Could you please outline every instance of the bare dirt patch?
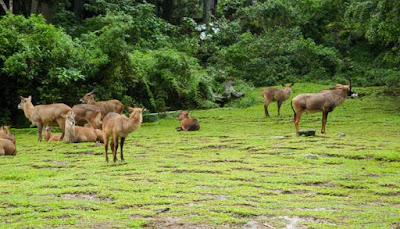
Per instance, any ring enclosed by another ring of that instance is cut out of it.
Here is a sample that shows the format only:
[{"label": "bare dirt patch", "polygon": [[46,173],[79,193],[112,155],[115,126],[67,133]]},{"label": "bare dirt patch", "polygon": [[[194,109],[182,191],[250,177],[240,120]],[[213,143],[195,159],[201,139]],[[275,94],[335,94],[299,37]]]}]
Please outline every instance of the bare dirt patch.
[{"label": "bare dirt patch", "polygon": [[109,197],[100,197],[95,194],[87,193],[63,193],[65,194],[61,194],[61,198],[62,197],[66,199],[83,199],[91,201],[112,201],[113,199]]}]

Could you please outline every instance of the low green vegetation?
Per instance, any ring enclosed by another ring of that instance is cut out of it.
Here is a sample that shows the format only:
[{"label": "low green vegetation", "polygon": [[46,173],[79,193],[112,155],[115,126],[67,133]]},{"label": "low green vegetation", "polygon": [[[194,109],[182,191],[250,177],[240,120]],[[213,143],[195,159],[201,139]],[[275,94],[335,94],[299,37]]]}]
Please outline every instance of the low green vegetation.
[{"label": "low green vegetation", "polygon": [[[277,116],[276,103],[270,106],[271,118],[264,117],[261,87],[245,96],[253,105],[246,108],[191,110],[192,117],[199,119],[202,128],[196,132],[177,132],[178,120],[164,119],[151,123],[143,123],[142,127],[127,138],[125,149],[125,162],[105,164],[103,145],[98,143],[69,144],[62,142],[51,143],[45,142],[38,143],[36,129],[15,129],[18,153],[16,157],[2,157],[0,161],[0,216],[2,228],[124,228],[128,227],[183,228],[197,227],[201,228],[254,227],[263,228],[306,227],[313,228],[397,228],[400,221],[400,113],[398,101],[387,95],[383,87],[354,88],[364,96],[360,99],[348,99],[328,116],[327,134],[318,134],[314,137],[297,137],[292,123],[293,115],[288,100],[282,105],[281,116]],[[302,129],[321,127],[321,114],[305,114],[299,123]],[[305,92],[317,92],[330,86],[311,84],[296,84],[293,88],[293,95]],[[343,131],[346,135],[342,137],[336,136]]]}]

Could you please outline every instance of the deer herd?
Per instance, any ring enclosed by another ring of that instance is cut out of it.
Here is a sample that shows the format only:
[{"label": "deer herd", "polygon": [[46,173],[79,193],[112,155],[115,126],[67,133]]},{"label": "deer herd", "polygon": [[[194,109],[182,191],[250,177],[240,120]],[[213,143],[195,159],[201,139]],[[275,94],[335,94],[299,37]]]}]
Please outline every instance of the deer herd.
[{"label": "deer herd", "polygon": [[[104,143],[104,153],[106,162],[108,162],[108,144],[111,137],[110,147],[113,154],[113,158],[114,164],[117,160],[117,153],[118,145],[120,145],[120,155],[121,161],[124,161],[123,148],[126,137],[132,132],[139,128],[143,119],[143,112],[146,108],[136,108],[128,107],[129,117],[123,115],[124,106],[119,100],[95,101],[95,91],[93,90],[83,96],[79,101],[83,104],[78,104],[72,107],[62,103],[43,105],[33,105],[31,96],[25,98],[20,96],[21,101],[18,108],[23,110],[24,114],[32,123],[38,127],[38,141],[42,141],[42,131],[45,126],[44,132],[45,140],[50,142],[63,141],[70,143],[87,142],[99,142]],[[328,113],[333,111],[335,107],[343,103],[347,96],[357,97],[357,94],[353,91],[351,81],[348,77],[349,85],[337,84],[334,88],[322,91],[318,93],[311,93],[299,94],[292,99],[291,106],[294,113],[294,124],[297,132],[300,132],[299,121],[303,112],[322,112],[322,126],[321,133],[325,133],[325,129]],[[264,89],[262,93],[265,103],[264,107],[265,115],[269,117],[268,107],[270,103],[276,101],[278,105],[278,115],[280,115],[280,110],[282,103],[290,97],[292,84],[282,85],[285,89],[268,88]],[[0,129],[0,155],[16,155],[15,137],[10,131],[10,126],[2,126]],[[181,122],[181,126],[176,128],[179,131],[195,131],[201,129],[198,120],[194,119],[189,116],[189,111],[181,111],[177,117]],[[61,135],[52,135],[52,127],[57,125],[61,128]]]}]

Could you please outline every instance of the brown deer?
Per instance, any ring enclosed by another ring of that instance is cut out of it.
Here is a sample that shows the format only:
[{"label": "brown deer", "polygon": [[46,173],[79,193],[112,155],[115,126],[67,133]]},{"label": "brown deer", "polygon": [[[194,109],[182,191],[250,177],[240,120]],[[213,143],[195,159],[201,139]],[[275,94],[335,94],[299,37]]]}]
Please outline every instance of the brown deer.
[{"label": "brown deer", "polygon": [[136,108],[128,107],[128,110],[131,112],[129,118],[124,115],[118,114],[113,112],[108,114],[103,120],[102,131],[103,131],[103,135],[105,150],[105,159],[108,164],[108,147],[109,137],[111,136],[112,138],[110,146],[113,153],[113,158],[114,164],[117,160],[118,138],[121,138],[120,145],[121,155],[121,161],[124,161],[123,152],[123,148],[125,139],[130,133],[139,128],[143,120],[142,115],[143,111],[145,111],[145,108]]},{"label": "brown deer", "polygon": [[15,137],[12,133],[11,135],[10,128],[10,126],[4,126],[0,127],[0,138],[6,139],[11,141],[11,142],[15,144]]},{"label": "brown deer", "polygon": [[282,84],[285,88],[286,89],[269,88],[265,88],[262,93],[262,97],[264,98],[265,103],[264,108],[266,117],[267,116],[269,116],[268,107],[271,102],[277,101],[278,107],[278,115],[280,115],[280,110],[282,103],[290,97],[291,91],[291,87],[295,84],[293,83],[289,84]]},{"label": "brown deer", "polygon": [[84,125],[86,123],[90,123],[93,128],[97,129],[101,128],[101,120],[102,116],[101,109],[97,106],[89,104],[77,104],[72,107],[72,111],[76,114],[75,119],[76,123],[80,125]]},{"label": "brown deer", "polygon": [[15,143],[7,139],[0,138],[0,156],[3,155],[10,155],[15,156],[16,154],[16,148]]},{"label": "brown deer", "polygon": [[70,107],[62,103],[46,105],[38,105],[34,106],[32,103],[32,97],[30,96],[27,98],[20,96],[21,101],[18,108],[23,110],[27,118],[34,124],[38,127],[39,138],[38,139],[39,143],[42,139],[42,130],[44,125],[54,125],[58,124],[62,131],[61,140],[64,136],[65,132],[65,118],[60,115],[67,114],[71,109]]},{"label": "brown deer", "polygon": [[65,119],[65,135],[63,139],[65,141],[70,143],[87,142],[96,142],[97,140],[97,136],[93,128],[92,127],[90,128],[78,126],[75,125],[75,113],[72,111],[67,114],[62,114],[62,115]]},{"label": "brown deer", "polygon": [[181,126],[176,128],[179,131],[195,131],[200,129],[200,127],[199,123],[197,119],[194,119],[189,116],[189,111],[182,111],[178,114],[177,119],[180,120],[181,120]]},{"label": "brown deer", "polygon": [[95,132],[97,136],[97,141],[102,142],[100,143],[104,143],[103,137],[103,133],[102,130],[98,129],[95,129],[89,122],[85,124],[84,127],[88,128],[92,128]]},{"label": "brown deer", "polygon": [[317,112],[323,112],[322,122],[322,126],[321,133],[325,133],[325,128],[327,120],[328,113],[333,111],[335,107],[343,103],[347,96],[358,96],[353,90],[350,78],[346,78],[349,80],[349,85],[338,84],[333,88],[328,90],[324,90],[319,93],[312,93],[300,94],[293,98],[291,105],[294,113],[294,122],[297,132],[301,131],[300,130],[299,125],[299,121],[303,112],[308,112],[312,113]]},{"label": "brown deer", "polygon": [[44,131],[44,132],[45,141],[54,142],[63,140],[61,138],[61,135],[53,135],[52,132],[52,127],[46,127]]},{"label": "brown deer", "polygon": [[118,100],[114,100],[102,101],[96,102],[94,98],[95,94],[95,90],[92,90],[92,91],[84,95],[80,100],[82,103],[94,105],[100,108],[102,116],[100,117],[104,118],[109,112],[115,112],[119,114],[122,114],[124,107],[124,105]]}]

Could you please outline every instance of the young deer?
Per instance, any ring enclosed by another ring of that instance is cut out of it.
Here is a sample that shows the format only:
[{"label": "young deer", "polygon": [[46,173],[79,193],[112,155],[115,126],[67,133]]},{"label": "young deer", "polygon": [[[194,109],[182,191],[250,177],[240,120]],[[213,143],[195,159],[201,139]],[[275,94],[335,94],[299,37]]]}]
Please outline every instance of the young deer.
[{"label": "young deer", "polygon": [[294,122],[297,133],[300,131],[299,125],[299,121],[303,112],[307,112],[312,113],[317,112],[321,112],[323,113],[321,133],[325,133],[325,129],[327,120],[328,113],[333,111],[335,107],[343,103],[347,96],[358,96],[352,89],[352,84],[350,78],[346,78],[349,80],[349,85],[337,84],[335,88],[328,90],[324,90],[319,93],[312,93],[300,94],[293,98],[291,105],[294,113]]},{"label": "young deer", "polygon": [[177,119],[180,120],[181,120],[181,126],[176,128],[179,131],[195,131],[200,129],[200,127],[199,123],[197,119],[193,119],[190,117],[189,116],[189,111],[182,111],[178,114]]},{"label": "young deer", "polygon": [[119,114],[122,114],[124,107],[124,105],[118,100],[114,100],[102,101],[96,102],[94,98],[95,94],[95,90],[92,90],[92,91],[84,95],[80,100],[82,103],[94,105],[100,108],[101,112],[101,118],[103,118],[110,112],[115,112]]},{"label": "young deer", "polygon": [[70,107],[62,103],[46,105],[38,105],[34,106],[31,101],[32,97],[30,96],[27,98],[20,96],[21,101],[18,108],[23,110],[27,118],[34,124],[38,127],[39,138],[38,139],[39,143],[42,139],[42,130],[44,125],[56,125],[56,123],[59,125],[62,131],[61,140],[64,136],[65,132],[65,118],[61,116],[67,114],[71,109]]},{"label": "young deer", "polygon": [[113,158],[114,164],[117,160],[117,157],[118,139],[121,138],[120,146],[121,154],[121,161],[124,161],[123,152],[123,148],[125,139],[130,133],[139,128],[143,120],[142,115],[143,111],[145,111],[145,108],[136,108],[128,107],[128,110],[131,112],[129,118],[124,115],[118,114],[113,112],[108,114],[103,120],[103,124],[102,127],[104,143],[105,151],[105,159],[108,164],[108,147],[109,137],[111,136],[112,138],[110,146],[113,153]]},{"label": "young deer", "polygon": [[52,127],[50,126],[45,128],[44,133],[45,141],[52,142],[61,141],[62,139],[61,140],[61,135],[53,135],[52,132]]},{"label": "young deer", "polygon": [[285,88],[286,89],[268,88],[264,89],[262,93],[262,97],[264,98],[265,103],[264,108],[266,117],[267,116],[269,116],[268,107],[271,102],[276,101],[277,101],[278,105],[278,115],[280,115],[280,110],[282,103],[290,97],[291,91],[291,87],[295,84],[293,83],[291,84],[285,84],[287,85],[282,84]]},{"label": "young deer", "polygon": [[97,136],[93,128],[89,128],[78,126],[75,125],[75,113],[72,111],[65,115],[63,114],[64,119],[65,117],[65,135],[63,140],[70,143],[87,142],[96,142],[97,138]]}]

